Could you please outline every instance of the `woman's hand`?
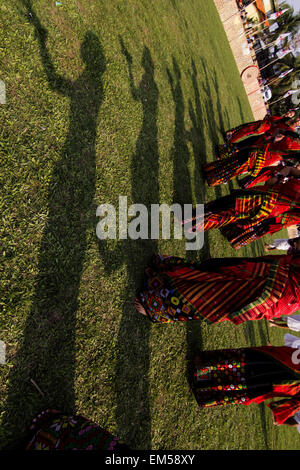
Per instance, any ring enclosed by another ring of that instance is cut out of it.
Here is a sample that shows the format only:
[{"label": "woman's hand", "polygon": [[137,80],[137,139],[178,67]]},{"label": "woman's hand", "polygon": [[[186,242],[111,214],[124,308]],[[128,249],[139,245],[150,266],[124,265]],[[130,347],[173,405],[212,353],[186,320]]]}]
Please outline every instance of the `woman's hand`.
[{"label": "woman's hand", "polygon": [[283,134],[279,134],[274,138],[274,142],[282,141],[281,140],[285,137],[284,136]]},{"label": "woman's hand", "polygon": [[279,426],[279,424],[277,423],[275,418],[273,414],[273,423],[275,426]]}]

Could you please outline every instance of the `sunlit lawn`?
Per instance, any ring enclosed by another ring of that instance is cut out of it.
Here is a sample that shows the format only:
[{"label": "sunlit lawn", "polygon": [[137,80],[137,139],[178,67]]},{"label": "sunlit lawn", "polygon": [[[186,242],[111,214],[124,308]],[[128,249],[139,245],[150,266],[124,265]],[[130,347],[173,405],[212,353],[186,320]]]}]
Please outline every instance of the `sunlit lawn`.
[{"label": "sunlit lawn", "polygon": [[[21,436],[36,413],[48,407],[81,413],[118,435],[133,449],[293,449],[299,447],[299,436],[296,430],[273,427],[270,411],[265,406],[235,407],[199,411],[187,381],[187,363],[196,349],[212,349],[266,344],[268,340],[278,345],[283,343],[283,330],[270,331],[265,321],[239,326],[227,325],[207,326],[199,324],[154,325],[134,312],[133,301],[145,266],[152,253],[158,251],[200,260],[209,257],[256,255],[263,252],[262,242],[235,253],[218,231],[208,234],[202,251],[186,253],[184,240],[132,240],[100,241],[95,235],[97,205],[108,203],[118,207],[119,196],[127,196],[128,204],[185,203],[207,201],[228,193],[228,186],[209,190],[202,179],[201,164],[215,158],[215,146],[222,141],[222,131],[253,118],[241,80],[222,26],[212,0],[127,0],[67,0],[58,8],[53,1],[34,1],[34,11],[28,16],[25,2],[1,2],[0,11],[4,24],[0,34],[1,79],[6,83],[7,104],[0,106],[0,122],[2,243],[0,337],[7,344],[7,363],[0,366],[0,437],[3,445]],[[44,399],[29,380],[34,379],[44,394]]]}]

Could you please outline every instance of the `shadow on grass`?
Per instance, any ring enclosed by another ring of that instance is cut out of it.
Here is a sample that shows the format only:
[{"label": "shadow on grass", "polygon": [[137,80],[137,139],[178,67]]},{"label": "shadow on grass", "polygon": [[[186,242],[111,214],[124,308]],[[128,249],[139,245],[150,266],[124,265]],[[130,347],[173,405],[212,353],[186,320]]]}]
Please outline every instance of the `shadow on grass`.
[{"label": "shadow on grass", "polygon": [[[115,268],[125,264],[128,282],[125,291],[126,296],[129,300],[124,303],[122,313],[116,347],[117,355],[114,381],[115,387],[117,434],[133,449],[151,449],[151,422],[149,398],[149,384],[148,375],[150,358],[149,341],[152,322],[136,312],[133,306],[136,292],[140,286],[145,268],[150,258],[158,249],[156,240],[133,240],[129,239],[120,242],[116,251],[109,253],[105,241],[98,241],[99,251],[108,275],[112,270],[111,262]],[[131,162],[131,198],[133,204],[144,204],[149,210],[152,204],[159,204],[158,165],[159,160],[157,119],[159,94],[154,75],[155,69],[151,54],[148,48],[144,45],[141,63],[143,74],[139,85],[135,84],[132,71],[132,65],[133,59],[120,36],[121,50],[126,60],[128,69],[129,85],[133,99],[141,103],[143,111],[143,120]]]},{"label": "shadow on grass", "polygon": [[[264,320],[261,320],[255,321],[255,325],[257,326],[258,332],[260,339],[262,345],[267,345],[267,343],[271,341],[270,340],[268,330],[267,321],[263,319]],[[253,346],[257,346],[257,341],[255,335],[255,331],[254,322],[249,321],[251,322],[245,322],[244,327],[244,332],[248,342]]]},{"label": "shadow on grass", "polygon": [[[75,325],[78,306],[78,296],[86,246],[86,232],[94,221],[93,204],[95,185],[95,144],[98,113],[104,97],[102,76],[106,68],[106,61],[100,41],[94,33],[87,32],[81,46],[81,55],[86,67],[76,81],[69,80],[57,73],[46,45],[47,34],[29,1],[23,3],[27,9],[28,19],[34,27],[39,44],[41,59],[50,89],[70,100],[69,130],[59,159],[54,165],[48,196],[48,214],[41,241],[34,295],[31,310],[27,318],[23,334],[23,341],[14,359],[14,366],[10,374],[3,426],[7,433],[7,438],[17,438],[25,431],[33,417],[46,407],[58,409],[64,412],[73,412],[75,405],[74,380],[75,366]],[[40,395],[33,385],[31,379],[39,386],[45,397]]]},{"label": "shadow on grass", "polygon": [[[219,131],[224,132],[224,121],[228,119],[227,111],[222,111],[221,100],[217,101],[217,116],[212,105],[214,101],[214,93],[220,93],[219,85],[215,75],[213,80],[210,79],[205,60],[200,61],[200,73],[193,59],[191,63],[190,74],[193,90],[193,100],[188,100],[188,111],[192,125],[191,129],[187,130],[184,123],[185,115],[185,107],[183,94],[181,86],[181,72],[175,59],[173,56],[173,70],[166,69],[174,103],[175,125],[172,153],[174,177],[173,202],[181,204],[193,203],[191,183],[192,179],[188,167],[190,160],[194,159],[195,171],[194,175],[197,203],[204,202],[205,196],[205,183],[202,177],[202,165],[207,162],[208,153],[205,130],[216,147],[219,140]],[[202,344],[202,327],[201,322],[194,322],[187,323],[186,329],[187,341],[187,379],[190,380],[192,361],[195,352],[201,350]],[[205,243],[200,253],[192,252],[186,252],[186,258],[192,261],[202,261],[211,257],[206,235]],[[191,142],[193,155],[190,154],[186,140]],[[216,197],[221,197],[221,189],[216,187]],[[200,85],[200,76],[202,81]]]},{"label": "shadow on grass", "polygon": [[[264,326],[265,320],[261,320],[257,321],[254,322],[257,326],[258,330],[258,334],[262,345],[267,345],[267,344],[270,340],[266,323]],[[244,325],[244,331],[247,341],[248,342],[253,346],[257,346],[257,340],[256,340],[254,324],[253,322],[246,322]]]},{"label": "shadow on grass", "polygon": [[180,204],[182,208],[184,204],[193,204],[192,196],[191,177],[188,166],[191,158],[187,143],[185,125],[184,121],[185,117],[185,106],[181,83],[181,73],[176,59],[173,56],[173,68],[172,72],[167,68],[167,73],[175,108],[175,123],[173,145],[171,153],[171,157],[173,162],[173,203]]},{"label": "shadow on grass", "polygon": [[[185,106],[183,93],[181,83],[181,72],[175,57],[173,57],[172,60],[173,69],[166,69],[174,105],[174,117],[175,123],[173,143],[171,154],[173,162],[173,203],[177,203],[181,205],[193,203],[192,184],[192,180],[189,168],[189,163],[192,157],[195,161],[195,171],[196,193],[197,203],[203,202],[204,196],[204,184],[201,177],[201,159],[200,155],[205,156],[205,149],[203,149],[201,135],[203,128],[201,102],[198,88],[195,88],[195,76],[197,72],[194,62],[192,60],[192,69],[190,73],[194,87],[195,105],[195,110],[190,99],[188,103],[190,117],[193,124],[191,131],[187,131],[185,125]],[[202,341],[201,322],[193,322],[186,325],[187,345],[187,355],[186,353],[187,367],[186,373],[188,381],[190,377],[192,359],[196,349],[201,347]],[[197,253],[194,251],[187,251],[186,258],[190,261],[197,261]],[[191,155],[187,144],[187,139],[191,142],[194,155]],[[208,243],[206,246],[209,255]],[[203,252],[201,252],[201,257],[203,256]]]},{"label": "shadow on grass", "polygon": [[[206,63],[202,58],[201,63],[202,88],[205,95],[205,99],[202,112],[203,112],[207,119],[207,127],[208,135],[213,144],[213,153],[214,161],[216,158],[216,152],[217,146],[219,142],[219,135],[218,131],[223,132],[224,128],[223,118],[222,115],[220,98],[217,102],[217,114],[213,106],[214,100],[213,93],[215,89],[218,93],[218,82],[216,79],[216,72],[217,71],[213,70],[213,79],[209,74]],[[222,192],[220,186],[215,186],[214,189],[215,195],[215,199],[222,197]],[[194,82],[194,90],[199,86],[196,80]],[[202,164],[207,161],[207,155],[203,158]],[[220,123],[220,129],[217,124],[218,120]]]},{"label": "shadow on grass", "polygon": [[[197,203],[205,200],[205,182],[203,181],[201,167],[208,159],[204,129],[208,130],[208,136],[216,148],[220,133],[224,134],[229,122],[228,110],[222,108],[221,99],[217,100],[216,111],[212,105],[214,101],[213,92],[221,97],[219,84],[215,70],[212,79],[210,79],[205,61],[201,60],[201,76],[202,82],[200,86],[197,67],[192,59],[190,74],[194,92],[194,106],[189,99],[189,115],[193,126],[188,132],[185,128],[184,120],[185,106],[180,81],[181,74],[175,59],[173,58],[173,77],[169,70],[167,71],[175,108],[175,128],[173,149],[174,173],[174,202],[185,203],[192,203],[192,196],[187,166],[190,159],[195,158],[195,178]],[[201,322],[192,322],[187,324],[186,332],[187,338],[187,363],[186,376],[189,383],[191,382],[193,363],[193,358],[197,352],[201,352],[202,346],[202,329]],[[268,438],[264,405],[259,405],[264,442],[266,450],[268,447]],[[256,344],[254,329],[254,325],[249,322],[245,325],[247,335],[252,346]],[[263,246],[261,242],[257,242],[251,246],[252,256],[261,256],[263,252]],[[260,337],[263,345],[267,343],[268,335],[264,330],[262,322],[257,322]],[[207,240],[200,254],[201,261],[211,257]],[[185,137],[191,141],[193,151],[192,157],[185,142]],[[197,259],[196,253],[187,253],[186,257],[192,261]],[[221,197],[221,187],[214,187],[216,198]],[[230,192],[235,188],[231,180],[227,187]],[[239,99],[240,113],[244,120],[241,104]]]},{"label": "shadow on grass", "polygon": [[269,449],[268,437],[267,422],[266,412],[265,405],[262,403],[258,405],[259,407],[260,416],[261,420],[262,428],[262,432],[264,440],[265,449]]}]

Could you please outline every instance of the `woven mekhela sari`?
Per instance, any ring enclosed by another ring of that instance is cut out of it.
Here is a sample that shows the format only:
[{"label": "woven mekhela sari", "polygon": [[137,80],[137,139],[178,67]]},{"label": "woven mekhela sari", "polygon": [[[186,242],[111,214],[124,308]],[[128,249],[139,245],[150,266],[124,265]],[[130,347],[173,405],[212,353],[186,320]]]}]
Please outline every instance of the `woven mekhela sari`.
[{"label": "woven mekhela sari", "polygon": [[250,136],[256,135],[260,135],[270,130],[272,125],[276,124],[276,122],[280,122],[280,120],[285,119],[281,117],[271,116],[268,115],[262,120],[242,124],[238,126],[227,131],[226,133],[232,133],[231,137],[227,140],[232,143],[233,143],[246,138]]},{"label": "woven mekhela sari", "polygon": [[[240,187],[244,189],[248,189],[253,187],[261,183],[263,183],[267,181],[274,176],[281,170],[285,167],[282,165],[284,164],[280,163],[278,165],[274,166],[269,166],[264,168],[259,172],[257,176],[253,177],[250,175],[248,175],[239,181],[239,183]],[[282,176],[282,180],[284,179]]]},{"label": "woven mekhela sari", "polygon": [[269,144],[268,152],[266,154],[266,164],[271,165],[279,161],[284,157],[289,157],[293,153],[298,154],[300,151],[300,140],[298,134],[292,131],[283,131],[287,133],[280,141],[273,141],[268,133],[260,136],[249,137],[241,142],[235,143],[227,143],[219,145],[218,146],[217,156],[218,160],[222,160],[230,158],[234,156],[237,158],[241,152],[245,152],[248,148],[249,152],[257,150],[261,150],[265,149],[266,145]]},{"label": "woven mekhela sari", "polygon": [[[208,220],[205,225],[205,229],[216,228],[221,218],[222,214],[227,216],[228,224],[223,219],[219,225],[222,233],[228,240],[234,249],[238,249],[249,244],[267,234],[273,234],[284,228],[300,223],[300,179],[292,178],[285,183],[279,183],[271,187],[263,186],[244,190],[245,194],[236,198],[235,213],[235,220],[230,220],[229,216],[232,211],[220,212],[217,217],[207,215]],[[245,223],[240,221],[245,217]],[[203,228],[203,223],[197,226]]]},{"label": "woven mekhela sari", "polygon": [[46,410],[35,418],[30,429],[31,437],[26,447],[26,450],[93,450],[112,451],[116,452],[128,448],[120,443],[118,439],[105,430],[94,423],[79,415],[69,416],[54,410]]},{"label": "woven mekhela sari", "polygon": [[201,352],[194,360],[195,364],[192,382],[192,388],[199,407],[205,407],[222,406],[232,404],[250,405],[252,403],[260,403],[272,398],[287,397],[282,401],[272,403],[268,405],[272,410],[278,424],[282,424],[300,410],[300,365],[292,362],[293,354],[297,354],[299,350],[293,348],[268,346],[250,348],[218,350]]},{"label": "woven mekhela sari", "polygon": [[234,222],[220,228],[222,234],[229,242],[232,247],[237,250],[261,238],[267,234],[271,235],[283,229],[300,223],[300,213],[298,209],[294,212],[283,214],[277,217],[271,217],[268,219],[260,221],[247,228],[240,226]]},{"label": "woven mekhela sari", "polygon": [[[248,149],[234,153],[230,157],[203,165],[203,170],[205,174],[205,178],[209,186],[215,186],[221,184],[225,184],[232,179],[237,176],[247,172],[251,173],[251,177],[256,177],[263,168],[267,165],[269,165],[269,151],[268,153],[269,144],[263,149]],[[277,159],[280,160],[280,154],[277,154]]]},{"label": "woven mekhela sari", "polygon": [[[288,203],[285,199],[281,200],[277,191],[266,187],[258,187],[251,190],[237,190],[234,198],[235,192],[232,192],[232,198],[227,207],[223,207],[218,211],[218,203],[222,203],[222,197],[218,200],[214,201],[215,207],[211,208],[213,203],[209,203],[205,205],[204,214],[201,218],[194,219],[195,227],[195,231],[201,230],[205,231],[217,228],[221,228],[226,226],[232,224],[243,230],[247,230],[258,224],[262,221],[269,218],[273,214],[287,211],[290,207]],[[182,221],[184,225],[191,224],[191,220]],[[192,232],[192,227],[186,230]]]},{"label": "woven mekhela sari", "polygon": [[[278,317],[282,314],[282,306],[288,304],[288,308],[284,309],[285,315],[287,311],[291,314],[299,308],[298,290],[293,287],[296,281],[289,263],[293,258],[286,255],[277,257],[267,256],[260,258],[236,258],[209,260],[203,263],[190,263],[182,258],[157,255],[153,258],[152,263],[146,270],[146,279],[143,288],[139,291],[136,302],[136,306],[139,311],[146,314],[153,323],[167,323],[179,321],[202,320],[208,323],[218,323],[226,320],[238,324],[251,320]],[[139,310],[137,306],[142,307],[143,311]]]},{"label": "woven mekhela sari", "polygon": [[289,156],[289,154],[294,153],[300,152],[300,141],[299,137],[290,137],[286,136],[281,140],[277,142],[272,143],[271,148],[272,152],[278,152],[284,155]]},{"label": "woven mekhela sari", "polygon": [[271,234],[275,233],[283,228],[300,223],[300,180],[296,178],[292,178],[285,183],[278,183],[273,186],[259,186],[249,189],[233,190],[230,196],[223,197],[204,205],[204,215],[198,218],[184,220],[181,224],[186,225],[185,230],[189,232],[202,230],[205,231],[217,228],[221,229],[222,233],[228,240],[233,248],[237,249],[254,241],[268,233]]},{"label": "woven mekhela sari", "polygon": [[247,141],[245,141],[246,143],[245,145],[239,144],[233,144],[227,143],[218,145],[217,148],[217,160],[221,160],[222,161],[230,158],[234,156],[237,158],[242,150],[246,150],[248,147],[249,151],[256,148],[250,145],[246,145]]},{"label": "woven mekhela sari", "polygon": [[232,133],[231,137],[227,139],[229,143],[234,143],[253,136],[259,136],[265,134],[269,136],[273,136],[276,131],[289,131],[293,133],[294,129],[288,125],[290,119],[285,117],[273,116],[268,115],[262,120],[254,122],[243,124],[226,132],[228,133]]},{"label": "woven mekhela sari", "polygon": [[270,144],[268,158],[270,164],[274,163],[281,156],[288,156],[292,153],[296,153],[300,152],[300,140],[296,133],[294,137],[286,136],[282,139],[278,141],[274,142],[270,142],[267,135],[260,136],[255,138],[251,137],[235,144],[227,143],[218,145],[217,154],[218,160],[223,160],[231,157],[237,154],[242,150],[247,148],[252,149],[263,149],[268,142]]},{"label": "woven mekhela sari", "polygon": [[[261,136],[255,136],[249,137],[240,142],[235,143],[231,143],[227,142],[228,143],[218,145],[217,150],[217,156],[218,160],[223,160],[235,155],[236,156],[243,153],[246,154],[246,151],[248,151],[248,159],[250,154],[249,152],[257,150],[264,150],[268,143],[271,147],[268,154],[269,158],[276,158],[276,156],[270,153],[272,149],[273,143],[269,139],[268,135],[263,135]],[[276,154],[281,152],[277,151],[276,150]]]}]

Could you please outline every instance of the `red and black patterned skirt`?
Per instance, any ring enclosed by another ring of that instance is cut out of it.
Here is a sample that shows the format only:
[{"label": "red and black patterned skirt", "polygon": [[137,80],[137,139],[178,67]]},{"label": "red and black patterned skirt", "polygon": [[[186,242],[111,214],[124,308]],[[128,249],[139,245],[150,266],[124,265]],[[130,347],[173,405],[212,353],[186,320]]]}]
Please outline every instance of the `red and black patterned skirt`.
[{"label": "red and black patterned skirt", "polygon": [[242,349],[229,349],[210,351],[205,351],[195,358],[195,366],[193,375],[192,388],[199,407],[211,407],[220,405],[237,404],[242,404],[247,405],[255,398],[265,395],[273,390],[273,383],[277,383],[289,379],[291,374],[288,370],[277,361],[271,357],[251,348],[244,348]]}]

